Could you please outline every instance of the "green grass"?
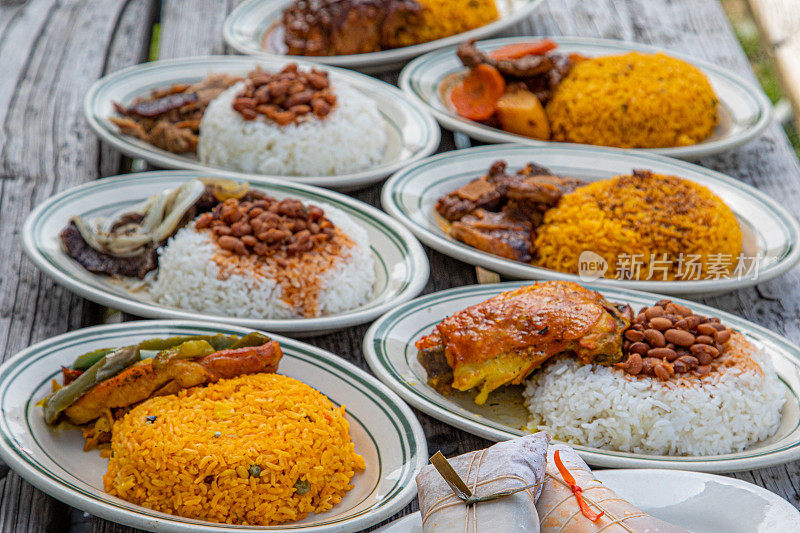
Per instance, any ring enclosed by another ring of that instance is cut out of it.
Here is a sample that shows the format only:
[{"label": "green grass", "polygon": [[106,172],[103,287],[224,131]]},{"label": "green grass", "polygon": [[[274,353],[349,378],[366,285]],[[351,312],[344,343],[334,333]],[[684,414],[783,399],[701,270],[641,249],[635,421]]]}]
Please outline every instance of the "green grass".
[{"label": "green grass", "polygon": [[160,40],[160,23],[156,23],[153,25],[149,49],[148,61],[153,61],[157,60],[159,56]]},{"label": "green grass", "polygon": [[[761,40],[754,20],[744,0],[723,0],[722,4],[737,36],[765,93],[774,104],[784,97],[776,69],[768,51]],[[794,121],[784,127],[786,134],[800,157],[800,137],[794,123]]]}]

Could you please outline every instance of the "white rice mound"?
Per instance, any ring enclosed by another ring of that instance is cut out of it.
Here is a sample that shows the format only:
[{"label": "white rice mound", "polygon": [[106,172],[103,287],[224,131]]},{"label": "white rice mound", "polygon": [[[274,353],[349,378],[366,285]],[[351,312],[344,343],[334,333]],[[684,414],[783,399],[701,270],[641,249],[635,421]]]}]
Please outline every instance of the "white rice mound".
[{"label": "white rice mound", "polygon": [[201,120],[198,147],[198,155],[202,163],[242,172],[274,175],[327,176],[358,172],[383,161],[387,141],[386,124],[373,100],[358,91],[343,84],[333,85],[337,100],[332,112],[322,119],[314,118],[302,123],[280,126],[262,116],[247,122],[232,107],[232,102],[242,88],[243,81],[227,89],[209,104]]},{"label": "white rice mound", "polygon": [[571,358],[560,359],[534,375],[528,382],[523,395],[530,414],[529,432],[546,430],[556,439],[570,443],[619,451],[665,455],[716,455],[737,452],[774,434],[780,425],[785,392],[769,358],[755,349],[740,334],[734,334],[737,345],[761,366],[763,374],[752,369],[728,367],[703,379],[693,379],[694,386],[681,386],[673,380],[666,383],[655,378],[630,376],[618,369],[597,365],[583,365]]},{"label": "white rice mound", "polygon": [[[156,302],[165,306],[211,314],[242,318],[286,319],[303,317],[302,310],[290,305],[282,299],[282,287],[273,279],[235,273],[220,277],[220,267],[211,259],[220,250],[207,232],[197,232],[191,222],[175,234],[159,252],[159,266],[157,278],[150,286],[149,295]],[[372,295],[375,281],[375,265],[366,230],[340,209],[321,203],[315,203],[324,210],[327,218],[351,239],[354,245],[346,249],[335,265],[322,274],[318,298],[319,310],[318,316],[332,315],[356,308],[368,302]]]}]

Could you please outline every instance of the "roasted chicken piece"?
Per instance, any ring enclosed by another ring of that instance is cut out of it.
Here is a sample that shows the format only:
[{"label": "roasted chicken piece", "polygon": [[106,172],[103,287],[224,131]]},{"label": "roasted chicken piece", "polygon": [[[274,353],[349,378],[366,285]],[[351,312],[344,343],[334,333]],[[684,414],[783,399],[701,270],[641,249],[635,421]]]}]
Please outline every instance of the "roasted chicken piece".
[{"label": "roasted chicken piece", "polygon": [[284,40],[290,55],[323,56],[369,53],[402,46],[399,37],[419,24],[421,20],[422,6],[414,0],[295,0],[283,13]]},{"label": "roasted chicken piece", "polygon": [[132,406],[153,396],[173,394],[182,389],[237,376],[263,372],[275,372],[283,354],[277,341],[271,341],[260,346],[248,347],[218,351],[197,360],[172,359],[160,368],[155,368],[152,360],[143,361],[94,386],[64,411],[65,418],[76,425],[85,424],[100,417],[110,409]]},{"label": "roasted chicken piece", "polygon": [[552,357],[561,354],[576,356],[582,363],[613,364],[622,359],[622,333],[630,324],[629,313],[615,307],[599,294],[572,282],[552,281],[538,283],[502,293],[488,300],[458,312],[439,323],[431,334],[417,341],[418,359],[428,374],[429,384],[444,395],[455,389],[462,391],[480,388],[474,403],[482,405],[491,391],[508,384],[520,384],[530,373]]}]

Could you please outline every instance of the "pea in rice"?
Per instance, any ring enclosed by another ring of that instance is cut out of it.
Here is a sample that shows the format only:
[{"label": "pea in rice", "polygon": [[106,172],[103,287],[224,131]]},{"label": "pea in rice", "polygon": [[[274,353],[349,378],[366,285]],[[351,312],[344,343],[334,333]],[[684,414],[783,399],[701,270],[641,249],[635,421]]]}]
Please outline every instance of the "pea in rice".
[{"label": "pea in rice", "polygon": [[273,525],[302,519],[309,514],[327,511],[337,504],[353,486],[350,482],[356,473],[365,469],[364,459],[355,452],[343,406],[337,407],[321,393],[297,380],[277,374],[256,374],[217,382],[209,386],[184,390],[176,395],[151,398],[133,409],[114,424],[111,459],[104,479],[105,490],[110,494],[154,510],[195,519],[241,525]]}]

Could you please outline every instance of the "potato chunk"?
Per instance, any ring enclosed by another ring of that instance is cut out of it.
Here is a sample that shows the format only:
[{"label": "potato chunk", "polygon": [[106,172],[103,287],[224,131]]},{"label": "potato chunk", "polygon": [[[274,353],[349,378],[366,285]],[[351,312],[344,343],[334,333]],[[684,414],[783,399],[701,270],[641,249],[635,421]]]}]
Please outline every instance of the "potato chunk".
[{"label": "potato chunk", "polygon": [[503,130],[535,139],[550,140],[550,126],[543,107],[536,95],[526,89],[514,88],[508,90],[498,101],[496,105],[498,118]]}]

